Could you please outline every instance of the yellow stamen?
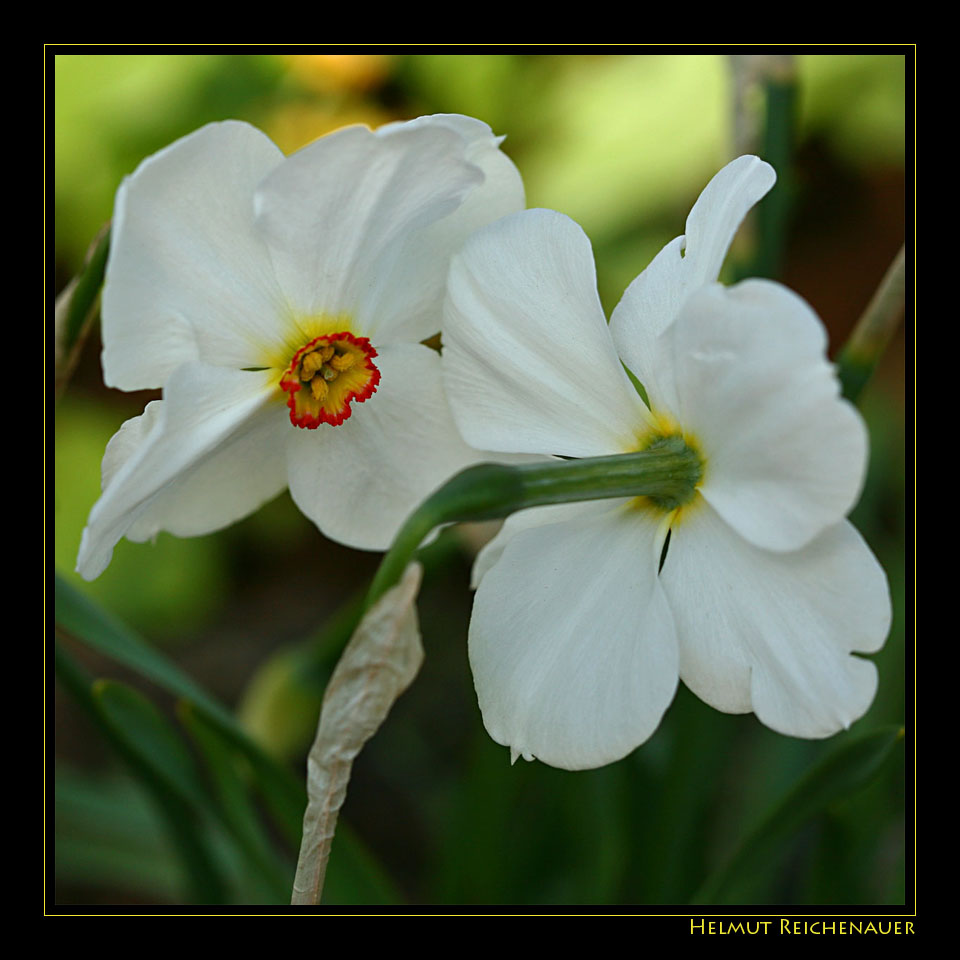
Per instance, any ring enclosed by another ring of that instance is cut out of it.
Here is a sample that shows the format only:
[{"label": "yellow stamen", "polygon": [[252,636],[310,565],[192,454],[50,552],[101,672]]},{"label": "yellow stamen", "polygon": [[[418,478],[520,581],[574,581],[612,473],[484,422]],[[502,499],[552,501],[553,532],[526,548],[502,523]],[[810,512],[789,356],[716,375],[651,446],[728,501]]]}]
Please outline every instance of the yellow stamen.
[{"label": "yellow stamen", "polygon": [[315,376],[310,383],[311,391],[315,400],[322,403],[329,391],[329,387],[321,376]]},{"label": "yellow stamen", "polygon": [[288,396],[286,404],[290,411],[290,421],[294,426],[307,429],[341,425],[351,414],[351,403],[362,403],[375,393],[380,379],[380,372],[372,361],[377,355],[368,338],[355,336],[347,329],[335,330],[320,332],[293,354],[285,371],[279,381],[279,389]]},{"label": "yellow stamen", "polygon": [[351,367],[356,360],[355,354],[347,353],[333,356],[329,361],[330,366],[337,371],[341,372]]},{"label": "yellow stamen", "polygon": [[321,351],[317,350],[307,354],[303,359],[301,365],[300,377],[301,381],[310,381],[313,377],[322,367],[324,359],[321,355]]}]

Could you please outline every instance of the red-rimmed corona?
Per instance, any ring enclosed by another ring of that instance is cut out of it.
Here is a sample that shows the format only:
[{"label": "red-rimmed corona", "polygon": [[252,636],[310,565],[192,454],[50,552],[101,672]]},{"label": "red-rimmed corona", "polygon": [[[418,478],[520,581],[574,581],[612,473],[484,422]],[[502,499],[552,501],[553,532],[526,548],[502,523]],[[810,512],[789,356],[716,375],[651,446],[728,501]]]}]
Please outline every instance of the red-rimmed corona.
[{"label": "red-rimmed corona", "polygon": [[380,371],[373,362],[377,354],[368,337],[358,337],[346,331],[317,336],[298,350],[280,380],[280,389],[289,394],[287,402],[291,423],[300,428],[315,429],[322,424],[338,426],[351,416],[351,403],[365,401],[375,393],[380,380]]}]

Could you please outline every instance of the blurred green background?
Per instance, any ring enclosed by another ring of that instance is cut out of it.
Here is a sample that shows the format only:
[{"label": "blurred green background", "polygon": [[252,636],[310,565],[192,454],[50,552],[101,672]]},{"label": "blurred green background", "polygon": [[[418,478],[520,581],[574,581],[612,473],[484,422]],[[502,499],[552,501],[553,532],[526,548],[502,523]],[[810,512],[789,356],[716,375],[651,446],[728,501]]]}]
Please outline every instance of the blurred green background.
[{"label": "blurred green background", "polygon": [[[53,58],[56,284],[58,291],[79,268],[90,239],[110,216],[116,186],[143,158],[208,121],[239,117],[261,127],[288,153],[344,123],[379,123],[435,112],[462,112],[488,121],[523,174],[529,205],[555,208],[577,219],[594,243],[602,298],[607,310],[663,244],[682,232],[686,212],[709,178],[734,154],[730,58],[717,55],[372,55],[60,55]],[[510,760],[483,730],[466,660],[469,562],[483,531],[447,532],[433,548],[419,606],[427,659],[420,676],[358,760],[343,815],[351,834],[335,843],[325,903],[666,904],[686,902],[761,816],[809,767],[852,735],[812,743],[777,736],[748,716],[720,715],[682,689],[655,736],[624,761],[599,770],[574,774]],[[96,330],[56,411],[53,515],[56,567],[68,581],[133,627],[232,708],[267,750],[301,774],[336,644],[329,619],[364,586],[378,558],[329,543],[283,497],[220,534],[186,541],[162,534],[154,545],[120,543],[108,571],[90,585],[72,573],[81,531],[99,491],[100,460],[108,438],[155,395],[111,392],[102,386]],[[830,331],[832,352],[839,348],[904,239],[906,58],[892,54],[798,56],[798,107],[789,223],[781,278],[813,304]],[[55,893],[58,903],[178,903],[193,895],[161,814],[59,685],[55,693]],[[904,811],[913,798],[901,747],[866,789],[830,807],[785,841],[726,898],[740,904],[898,904],[905,899]],[[895,603],[894,631],[879,655],[880,694],[852,733],[905,721],[905,350],[901,330],[861,400],[872,439],[871,473],[854,519],[887,570]],[[171,698],[128,671],[74,643],[68,651],[93,676],[116,677],[142,690],[171,718]],[[213,854],[229,877],[239,876],[229,842],[211,826]],[[256,903],[269,899],[255,884],[234,880],[228,899]],[[276,839],[281,861],[294,855]]]}]

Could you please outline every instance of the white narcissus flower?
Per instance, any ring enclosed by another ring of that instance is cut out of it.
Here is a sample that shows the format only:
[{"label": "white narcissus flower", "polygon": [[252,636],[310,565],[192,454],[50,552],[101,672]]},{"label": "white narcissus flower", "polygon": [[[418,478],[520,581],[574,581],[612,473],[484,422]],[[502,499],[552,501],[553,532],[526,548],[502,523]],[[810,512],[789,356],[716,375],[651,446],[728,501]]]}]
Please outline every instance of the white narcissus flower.
[{"label": "white narcissus flower", "polygon": [[353,547],[383,550],[408,512],[447,477],[478,458],[456,432],[443,392],[438,355],[420,342],[438,331],[449,257],[473,229],[524,206],[522,181],[486,124],[467,117],[445,114],[379,128],[349,127],[330,134],[286,158],[264,134],[242,122],[209,124],[143,162],[117,193],[102,309],[104,380],[124,391],[163,387],[163,397],[124,425],[108,445],[103,464],[103,494],[91,512],[78,557],[78,571],[89,580],[103,572],[120,537],[144,542],[162,529],[181,536],[199,535],[231,524],[289,486],[294,501],[324,534]]},{"label": "white narcissus flower", "polygon": [[[703,700],[724,712],[750,712],[776,731],[800,737],[827,737],[862,716],[874,697],[878,677],[873,663],[850,653],[877,651],[886,639],[891,613],[886,576],[854,527],[844,519],[859,496],[867,458],[866,428],[856,410],[840,397],[821,322],[805,302],[778,283],[751,279],[728,289],[715,282],[731,239],[746,212],[773,185],[773,170],[755,157],[741,157],[723,169],[705,189],[687,220],[686,236],[671,242],[630,286],[607,324],[597,295],[591,245],[576,223],[557,213],[537,209],[509,216],[475,233],[452,263],[444,328],[444,374],[454,416],[467,442],[489,450],[581,457],[635,452],[660,442],[683,443],[701,459],[701,477],[685,503],[656,502],[649,497],[538,508],[514,515],[476,561],[478,586],[469,634],[469,655],[484,722],[492,737],[518,755],[570,769],[595,767],[623,757],[653,734],[681,679]],[[646,388],[648,407],[626,376],[624,363]]]}]

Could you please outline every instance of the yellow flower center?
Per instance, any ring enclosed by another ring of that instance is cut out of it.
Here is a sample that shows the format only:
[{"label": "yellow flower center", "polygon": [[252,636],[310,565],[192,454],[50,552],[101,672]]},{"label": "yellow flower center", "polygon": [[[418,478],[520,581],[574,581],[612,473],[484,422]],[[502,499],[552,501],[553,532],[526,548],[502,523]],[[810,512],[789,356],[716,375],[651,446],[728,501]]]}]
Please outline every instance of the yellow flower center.
[{"label": "yellow flower center", "polygon": [[378,355],[367,337],[357,337],[345,331],[317,336],[296,351],[279,382],[280,389],[290,395],[287,401],[291,423],[301,428],[316,429],[320,424],[339,425],[351,415],[351,402],[364,402],[375,392],[381,375],[372,360]]}]

